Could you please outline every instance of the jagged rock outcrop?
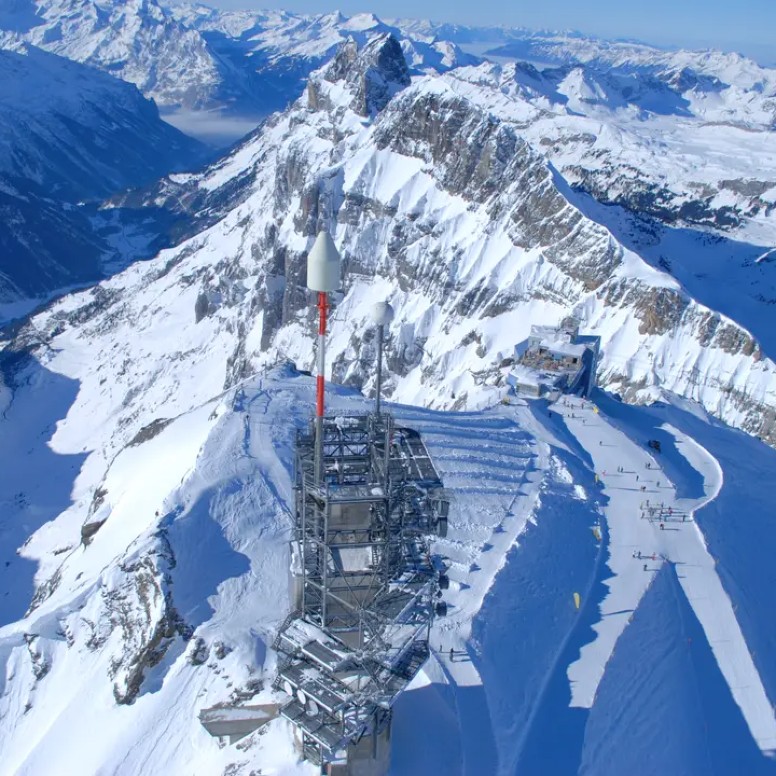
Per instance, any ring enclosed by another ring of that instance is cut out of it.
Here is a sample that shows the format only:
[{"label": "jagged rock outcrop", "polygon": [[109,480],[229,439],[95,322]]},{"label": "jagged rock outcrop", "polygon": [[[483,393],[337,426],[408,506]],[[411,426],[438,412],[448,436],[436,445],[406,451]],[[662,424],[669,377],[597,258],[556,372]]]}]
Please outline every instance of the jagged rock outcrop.
[{"label": "jagged rock outcrop", "polygon": [[159,548],[122,563],[112,584],[108,584],[102,592],[106,615],[111,627],[120,633],[120,638],[111,658],[110,675],[113,681],[113,693],[117,703],[130,704],[135,701],[141,689],[146,673],[160,663],[176,639],[187,641],[191,638],[191,631],[173,604],[169,573],[176,563],[169,544],[161,536]]},{"label": "jagged rock outcrop", "polygon": [[333,108],[332,102],[326,99],[320,87],[321,79],[331,83],[342,82],[353,96],[349,107],[361,116],[373,117],[383,109],[398,92],[410,85],[410,73],[400,44],[392,34],[388,33],[371,38],[360,50],[353,38],[342,45],[330,63],[319,73],[311,76],[307,89],[308,103],[312,109]]}]

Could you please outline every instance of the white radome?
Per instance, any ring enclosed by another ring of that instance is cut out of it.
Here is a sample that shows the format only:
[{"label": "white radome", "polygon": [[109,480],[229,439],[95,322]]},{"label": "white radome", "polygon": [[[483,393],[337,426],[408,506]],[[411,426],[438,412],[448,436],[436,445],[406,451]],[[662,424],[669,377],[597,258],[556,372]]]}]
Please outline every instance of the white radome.
[{"label": "white radome", "polygon": [[320,231],[308,255],[307,262],[307,285],[309,289],[319,292],[334,292],[341,288],[341,257],[329,233],[325,231]]},{"label": "white radome", "polygon": [[393,307],[387,302],[378,302],[372,307],[371,314],[372,319],[376,325],[386,327],[390,325],[394,318],[395,313]]}]

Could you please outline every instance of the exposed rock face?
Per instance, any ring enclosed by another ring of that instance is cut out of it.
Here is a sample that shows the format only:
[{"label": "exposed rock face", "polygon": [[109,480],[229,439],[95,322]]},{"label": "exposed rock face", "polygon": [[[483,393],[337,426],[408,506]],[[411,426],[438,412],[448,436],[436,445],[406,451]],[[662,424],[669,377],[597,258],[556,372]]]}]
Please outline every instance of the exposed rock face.
[{"label": "exposed rock face", "polygon": [[[313,363],[312,315],[304,282],[304,253],[320,227],[332,230],[345,258],[344,296],[333,319],[330,355],[337,380],[372,390],[369,364],[374,357],[367,308],[376,295],[390,298],[399,313],[387,336],[388,385],[397,399],[446,406],[466,400],[476,405],[491,376],[534,323],[556,323],[571,313],[603,338],[601,382],[636,402],[650,400],[666,389],[697,400],[712,413],[769,440],[775,432],[769,414],[774,367],[750,335],[731,321],[696,303],[671,277],[648,266],[578,208],[568,184],[522,136],[517,124],[499,119],[444,78],[430,78],[408,86],[395,40],[380,36],[360,52],[349,42],[330,65],[314,75],[306,95],[284,115],[276,117],[231,157],[186,183],[189,201],[212,202],[220,219],[151,264],[93,317],[85,312],[94,301],[53,313],[36,324],[38,333],[57,322],[60,330],[85,324],[85,335],[99,337],[121,326],[126,316],[156,314],[141,298],[147,289],[158,299],[172,293],[188,300],[183,328],[196,325],[220,359],[218,373],[226,388],[278,357],[289,357],[305,368]],[[144,383],[158,378],[159,367],[127,356],[134,366],[117,380],[126,397],[117,416],[125,445],[137,433],[132,408]],[[199,352],[166,354],[185,365]],[[481,333],[479,342],[464,339],[475,325]],[[112,355],[106,354],[105,373],[116,371]],[[105,284],[104,298],[115,292],[118,281]]]},{"label": "exposed rock face", "polygon": [[383,109],[397,92],[410,85],[410,75],[402,49],[395,37],[389,34],[371,41],[357,54],[355,66],[348,69],[350,80],[357,72],[356,90],[354,108],[360,115],[373,116]]},{"label": "exposed rock face", "polygon": [[[776,74],[748,61],[727,61],[726,55],[697,57],[686,52],[674,54],[626,45],[598,48],[596,41],[546,40],[527,41],[526,57],[534,44],[559,65],[541,71],[520,61],[502,67],[490,64],[456,70],[445,77],[457,91],[519,128],[531,145],[549,158],[573,188],[590,195],[599,203],[617,205],[670,226],[712,229],[724,232],[743,231],[752,220],[762,224],[776,207],[776,170],[751,165],[748,152],[738,153],[738,148],[771,146],[768,130],[776,103]],[[576,49],[585,54],[575,61]],[[612,56],[613,49],[622,49],[620,55]]]},{"label": "exposed rock face", "polygon": [[686,195],[663,186],[654,186],[652,181],[645,179],[638,170],[632,169],[626,177],[619,166],[606,160],[596,169],[575,168],[575,186],[604,204],[619,205],[637,214],[652,216],[667,224],[686,224],[723,229],[740,226],[743,218],[755,215],[762,211],[770,214],[771,206],[755,197],[741,210],[730,206],[715,206],[714,199],[720,194],[720,190],[712,189],[698,192],[698,196],[689,201],[682,201]]},{"label": "exposed rock face", "polygon": [[117,584],[108,586],[102,593],[110,625],[120,633],[119,646],[114,652],[111,661],[110,675],[113,680],[113,693],[117,702],[123,704],[133,703],[141,689],[146,672],[160,663],[176,638],[187,642],[191,635],[191,631],[174,607],[170,586],[169,572],[174,566],[174,558],[166,541],[157,552],[152,552],[121,565]]},{"label": "exposed rock face", "polygon": [[331,109],[332,103],[323,98],[319,84],[321,79],[331,83],[343,82],[352,95],[351,108],[361,116],[373,117],[385,107],[395,94],[410,85],[410,74],[402,48],[394,36],[389,33],[376,36],[360,49],[353,38],[342,45],[330,63],[318,74],[312,76],[308,85],[308,101],[313,110],[326,106]]}]

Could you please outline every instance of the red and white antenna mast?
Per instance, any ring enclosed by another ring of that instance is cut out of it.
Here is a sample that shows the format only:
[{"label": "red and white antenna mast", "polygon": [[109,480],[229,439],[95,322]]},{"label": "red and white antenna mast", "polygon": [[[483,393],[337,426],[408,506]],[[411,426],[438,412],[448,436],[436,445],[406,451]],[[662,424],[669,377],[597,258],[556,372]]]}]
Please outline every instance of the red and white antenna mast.
[{"label": "red and white antenna mast", "polygon": [[307,287],[318,294],[319,327],[318,332],[316,414],[315,435],[315,475],[317,483],[323,480],[323,419],[324,415],[325,341],[327,329],[328,294],[339,289],[341,285],[341,257],[329,233],[325,231],[320,231],[308,255],[307,264]]}]

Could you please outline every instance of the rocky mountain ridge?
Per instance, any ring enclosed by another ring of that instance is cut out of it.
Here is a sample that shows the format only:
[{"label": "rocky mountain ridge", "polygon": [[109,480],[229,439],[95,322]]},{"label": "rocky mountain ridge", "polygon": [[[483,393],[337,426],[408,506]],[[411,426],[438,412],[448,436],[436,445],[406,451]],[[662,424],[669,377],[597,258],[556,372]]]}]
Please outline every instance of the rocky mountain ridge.
[{"label": "rocky mountain ridge", "polygon": [[[181,283],[181,298],[190,300],[180,326],[202,328],[207,323],[214,352],[228,352],[220,367],[225,388],[283,354],[303,366],[313,363],[306,293],[302,285],[304,251],[319,228],[329,228],[346,256],[345,294],[335,320],[330,351],[338,380],[370,389],[361,352],[369,352],[368,300],[387,296],[398,310],[387,349],[396,399],[441,407],[461,407],[498,395],[499,365],[534,323],[554,323],[571,313],[582,320],[583,329],[602,334],[604,351],[599,370],[602,384],[635,402],[658,398],[663,389],[700,402],[713,415],[772,441],[773,365],[751,335],[724,316],[696,303],[669,274],[652,268],[615,239],[608,229],[585,216],[564,188],[563,181],[513,128],[456,91],[454,82],[433,76],[409,85],[401,49],[390,36],[375,38],[355,57],[347,45],[328,67],[313,75],[304,97],[286,113],[273,118],[231,157],[200,177],[186,179],[188,189],[205,189],[212,199],[239,177],[245,181],[238,203],[221,219],[155,261],[105,285],[103,301],[95,308],[87,294],[35,321],[39,332],[67,331],[73,323],[86,337],[107,335],[161,278],[168,288]],[[167,370],[152,360],[132,371],[132,381]],[[114,369],[109,353],[96,369],[106,375]],[[194,303],[201,298],[199,323],[194,322]],[[77,309],[88,300],[86,317]]]}]

